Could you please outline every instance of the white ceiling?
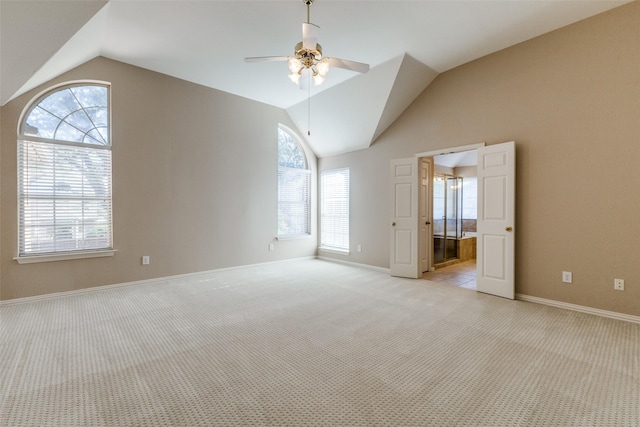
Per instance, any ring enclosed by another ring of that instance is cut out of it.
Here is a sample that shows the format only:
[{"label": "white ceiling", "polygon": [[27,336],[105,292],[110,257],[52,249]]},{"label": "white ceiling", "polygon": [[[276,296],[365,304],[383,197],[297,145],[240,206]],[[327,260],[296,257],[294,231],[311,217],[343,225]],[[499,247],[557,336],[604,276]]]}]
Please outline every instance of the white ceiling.
[{"label": "white ceiling", "polygon": [[451,168],[470,166],[477,166],[477,150],[470,150],[466,151],[445,154],[434,156],[434,164]]},{"label": "white ceiling", "polygon": [[371,71],[364,75],[333,68],[321,88],[311,88],[311,120],[309,124],[307,92],[300,90],[289,81],[287,64],[282,62],[247,64],[242,59],[247,56],[291,55],[295,44],[301,40],[301,23],[306,20],[306,7],[301,0],[266,1],[232,0],[109,0],[69,0],[47,1],[0,0],[0,104],[4,104],[13,98],[97,56],[102,56],[166,74],[285,109],[316,153],[321,157],[368,147],[440,73],[483,56],[628,2],[607,0],[468,1],[396,0],[316,0],[311,7],[311,21],[321,27],[319,39],[327,56],[370,63]]}]

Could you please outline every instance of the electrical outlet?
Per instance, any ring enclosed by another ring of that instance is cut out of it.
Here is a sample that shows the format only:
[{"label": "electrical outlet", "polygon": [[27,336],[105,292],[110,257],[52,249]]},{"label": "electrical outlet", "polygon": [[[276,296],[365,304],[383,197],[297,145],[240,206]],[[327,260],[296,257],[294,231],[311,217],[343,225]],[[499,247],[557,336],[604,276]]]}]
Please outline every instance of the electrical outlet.
[{"label": "electrical outlet", "polygon": [[564,271],[562,273],[562,282],[565,283],[572,283],[572,272]]},{"label": "electrical outlet", "polygon": [[614,279],[614,289],[617,290],[624,291],[624,279]]},{"label": "electrical outlet", "polygon": [[149,265],[150,263],[150,256],[142,256],[142,265]]},{"label": "electrical outlet", "polygon": [[274,244],[272,243],[270,243],[268,249],[269,247],[269,251],[273,251],[274,249]]},{"label": "electrical outlet", "polygon": [[362,247],[361,245],[357,245],[357,252],[362,252]]}]

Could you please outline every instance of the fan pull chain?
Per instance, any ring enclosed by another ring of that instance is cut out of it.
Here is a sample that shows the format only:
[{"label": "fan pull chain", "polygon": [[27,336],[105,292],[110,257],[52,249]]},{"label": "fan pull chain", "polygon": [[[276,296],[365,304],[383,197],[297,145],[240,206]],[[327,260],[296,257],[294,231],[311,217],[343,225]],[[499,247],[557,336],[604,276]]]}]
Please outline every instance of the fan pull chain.
[{"label": "fan pull chain", "polygon": [[[311,107],[311,103],[310,90],[311,82],[309,81],[309,84],[307,85],[308,93],[308,136],[310,136],[311,135],[310,130],[310,123],[311,111],[310,113]],[[312,80],[311,79],[309,76],[309,80]]]}]

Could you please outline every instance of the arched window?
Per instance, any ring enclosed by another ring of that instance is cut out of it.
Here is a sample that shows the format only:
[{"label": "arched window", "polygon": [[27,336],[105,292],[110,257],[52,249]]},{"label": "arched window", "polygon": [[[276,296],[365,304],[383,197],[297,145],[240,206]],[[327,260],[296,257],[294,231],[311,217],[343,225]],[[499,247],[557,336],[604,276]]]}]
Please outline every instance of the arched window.
[{"label": "arched window", "polygon": [[93,252],[112,249],[112,202],[111,198],[112,158],[110,135],[110,123],[109,86],[105,84],[89,83],[78,83],[54,88],[37,99],[25,108],[19,128],[18,147],[19,246],[17,259],[51,254]]},{"label": "arched window", "polygon": [[290,130],[279,125],[278,132],[278,237],[289,237],[310,234],[310,172],[304,151],[299,141]]}]

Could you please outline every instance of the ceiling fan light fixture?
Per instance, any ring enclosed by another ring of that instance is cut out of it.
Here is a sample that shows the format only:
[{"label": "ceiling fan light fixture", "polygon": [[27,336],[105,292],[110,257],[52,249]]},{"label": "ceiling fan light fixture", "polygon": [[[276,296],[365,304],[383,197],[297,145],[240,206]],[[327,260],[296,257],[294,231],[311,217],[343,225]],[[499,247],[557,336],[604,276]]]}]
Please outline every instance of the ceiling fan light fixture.
[{"label": "ceiling fan light fixture", "polygon": [[318,86],[322,84],[324,81],[325,79],[326,78],[318,73],[314,73],[313,78],[314,82],[314,86]]},{"label": "ceiling fan light fixture", "polygon": [[297,72],[292,72],[292,73],[288,75],[289,79],[295,84],[298,85],[300,81],[301,73]]},{"label": "ceiling fan light fixture", "polygon": [[316,64],[315,68],[318,74],[323,77],[329,72],[330,68],[330,66],[328,61],[326,58],[321,60]]},{"label": "ceiling fan light fixture", "polygon": [[299,73],[300,70],[303,66],[302,62],[298,59],[294,57],[290,57],[288,62],[289,66],[289,70],[293,73]]},{"label": "ceiling fan light fixture", "polygon": [[353,61],[336,58],[323,57],[322,46],[317,42],[319,27],[310,22],[310,8],[314,0],[302,0],[307,8],[307,22],[302,23],[302,30],[303,40],[295,45],[294,56],[250,57],[245,57],[245,62],[280,61],[288,61],[288,67],[291,74],[287,75],[294,84],[299,85],[302,77],[304,84],[313,77],[315,87],[321,85],[324,81],[327,74],[332,67],[341,68],[361,73],[367,73],[370,65]]}]

